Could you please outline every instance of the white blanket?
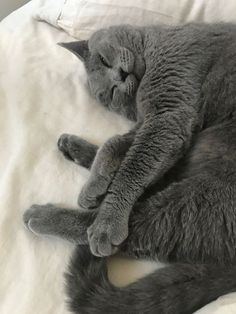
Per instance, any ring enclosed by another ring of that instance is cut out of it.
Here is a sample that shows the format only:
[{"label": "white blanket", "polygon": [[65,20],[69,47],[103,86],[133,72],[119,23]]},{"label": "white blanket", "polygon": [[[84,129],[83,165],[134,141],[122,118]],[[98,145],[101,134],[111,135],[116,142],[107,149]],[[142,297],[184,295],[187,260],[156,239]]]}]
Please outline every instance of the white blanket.
[{"label": "white blanket", "polygon": [[[76,58],[60,47],[55,43],[71,40],[66,33],[41,22],[36,21],[31,17],[36,14],[41,0],[30,3],[7,18],[0,25],[0,201],[0,314],[68,314],[65,303],[63,274],[73,247],[69,243],[50,238],[39,238],[30,233],[23,227],[22,214],[32,203],[56,203],[64,206],[76,208],[76,202],[79,191],[88,176],[89,172],[64,159],[57,149],[56,144],[59,135],[64,132],[77,134],[92,142],[100,144],[113,134],[125,132],[129,127],[128,122],[116,115],[106,111],[91,99],[85,90],[85,73],[82,65]],[[112,279],[121,283],[123,275],[129,274],[131,279],[153,269],[156,265],[149,263],[133,262],[114,259]],[[232,294],[219,299],[203,309],[198,313],[236,313],[236,295]]]}]

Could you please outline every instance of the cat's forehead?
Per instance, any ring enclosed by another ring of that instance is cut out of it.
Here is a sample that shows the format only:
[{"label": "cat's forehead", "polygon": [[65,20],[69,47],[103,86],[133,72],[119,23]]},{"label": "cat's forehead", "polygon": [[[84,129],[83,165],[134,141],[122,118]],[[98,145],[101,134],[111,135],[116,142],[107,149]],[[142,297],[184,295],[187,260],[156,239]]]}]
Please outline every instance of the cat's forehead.
[{"label": "cat's forehead", "polygon": [[102,48],[106,48],[108,49],[109,47],[114,48],[119,45],[116,37],[114,33],[111,29],[101,29],[93,33],[88,42],[88,46],[90,51],[96,51]]}]

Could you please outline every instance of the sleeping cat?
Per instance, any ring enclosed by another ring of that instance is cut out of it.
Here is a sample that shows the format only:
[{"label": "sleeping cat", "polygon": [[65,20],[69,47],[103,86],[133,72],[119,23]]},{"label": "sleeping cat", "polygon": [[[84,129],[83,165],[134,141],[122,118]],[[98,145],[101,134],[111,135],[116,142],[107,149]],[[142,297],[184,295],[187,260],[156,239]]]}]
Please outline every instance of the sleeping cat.
[{"label": "sleeping cat", "polygon": [[[58,141],[58,147],[67,158],[91,170],[91,176],[79,195],[79,210],[62,209],[51,205],[33,205],[24,215],[24,221],[29,230],[37,234],[57,235],[78,245],[72,259],[67,279],[71,310],[75,313],[86,314],[114,313],[118,314],[191,313],[221,295],[236,290],[236,202],[236,26],[229,24],[207,25],[189,24],[182,26],[166,26],[134,27],[126,25],[112,27],[95,32],[88,41],[78,41],[61,45],[71,51],[83,61],[87,72],[90,91],[103,106],[134,121],[134,126],[127,134],[113,136],[101,148],[73,135],[63,134]],[[129,256],[171,262],[171,266],[159,270],[124,288],[116,288],[108,281],[105,257],[118,252]]]}]

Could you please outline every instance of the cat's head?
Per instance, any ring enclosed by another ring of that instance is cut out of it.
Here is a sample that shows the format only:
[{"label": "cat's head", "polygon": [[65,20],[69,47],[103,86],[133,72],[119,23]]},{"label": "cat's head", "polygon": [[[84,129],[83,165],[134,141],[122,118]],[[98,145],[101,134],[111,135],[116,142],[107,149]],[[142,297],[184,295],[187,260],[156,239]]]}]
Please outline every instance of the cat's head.
[{"label": "cat's head", "polygon": [[87,72],[89,88],[92,94],[103,106],[124,116],[131,120],[136,120],[137,112],[135,99],[137,90],[145,71],[145,65],[143,57],[142,41],[142,37],[139,31],[129,26],[112,27],[108,29],[103,29],[94,33],[88,41],[78,41],[61,44],[64,47],[71,51],[83,61]]}]

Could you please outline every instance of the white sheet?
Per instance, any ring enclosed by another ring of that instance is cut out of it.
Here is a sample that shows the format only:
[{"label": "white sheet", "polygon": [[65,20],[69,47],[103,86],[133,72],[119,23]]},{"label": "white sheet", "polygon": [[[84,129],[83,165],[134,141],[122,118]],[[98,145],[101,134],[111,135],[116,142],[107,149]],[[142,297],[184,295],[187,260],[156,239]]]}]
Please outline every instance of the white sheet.
[{"label": "white sheet", "polygon": [[[0,24],[0,142],[1,146],[0,159],[0,295],[0,314],[69,314],[64,301],[64,282],[63,275],[73,246],[60,240],[38,238],[24,229],[22,222],[22,213],[33,203],[42,203],[51,202],[75,208],[78,193],[89,172],[65,160],[57,150],[56,143],[58,136],[64,132],[77,134],[95,143],[100,144],[113,134],[123,132],[129,128],[128,122],[116,115],[106,111],[95,103],[88,95],[85,89],[85,75],[83,67],[75,57],[56,45],[56,42],[71,40],[67,34],[48,25],[31,19],[43,1],[37,0],[17,11]],[[154,264],[137,262],[135,268],[133,263],[116,260],[112,262],[116,269],[112,276],[116,282],[122,281],[122,275],[138,276],[156,267]],[[224,314],[236,313],[236,295],[232,294],[218,300],[199,312],[203,314],[218,313]]]}]

